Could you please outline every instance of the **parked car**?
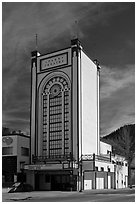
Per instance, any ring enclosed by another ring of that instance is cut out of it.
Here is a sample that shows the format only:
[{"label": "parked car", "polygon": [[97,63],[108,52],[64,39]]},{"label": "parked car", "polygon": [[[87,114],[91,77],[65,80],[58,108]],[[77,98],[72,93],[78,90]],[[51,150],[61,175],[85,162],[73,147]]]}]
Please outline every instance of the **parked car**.
[{"label": "parked car", "polygon": [[13,184],[13,185],[10,189],[8,193],[21,192],[29,192],[33,190],[33,187],[29,184],[25,183],[21,183],[20,182]]}]

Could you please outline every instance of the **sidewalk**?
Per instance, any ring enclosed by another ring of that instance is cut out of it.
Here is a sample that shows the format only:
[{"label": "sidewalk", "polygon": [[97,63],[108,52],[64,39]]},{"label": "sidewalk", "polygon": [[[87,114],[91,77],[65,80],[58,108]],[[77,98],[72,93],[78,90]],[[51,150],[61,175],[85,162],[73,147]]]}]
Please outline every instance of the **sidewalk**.
[{"label": "sidewalk", "polygon": [[[107,189],[95,190],[97,189],[90,190],[86,190],[81,192],[75,191],[43,191],[36,191],[28,192],[12,193],[8,193],[8,189],[2,189],[2,201],[5,202],[23,201],[31,200],[33,198],[38,198],[43,197],[47,198],[52,197],[64,197],[70,195],[70,197],[73,193],[73,195],[80,194],[112,194],[118,193],[119,190],[120,192],[120,194],[125,193],[127,190],[129,193],[129,188],[125,189]],[[133,193],[134,193],[135,189],[131,189],[130,192]]]},{"label": "sidewalk", "polygon": [[61,197],[68,196],[68,194],[75,194],[79,192],[76,191],[72,191],[74,192],[69,191],[65,192],[67,191],[40,191],[24,192],[12,193],[8,193],[8,189],[2,189],[2,201],[4,202],[15,201],[19,201],[28,200],[32,198],[47,197]]}]

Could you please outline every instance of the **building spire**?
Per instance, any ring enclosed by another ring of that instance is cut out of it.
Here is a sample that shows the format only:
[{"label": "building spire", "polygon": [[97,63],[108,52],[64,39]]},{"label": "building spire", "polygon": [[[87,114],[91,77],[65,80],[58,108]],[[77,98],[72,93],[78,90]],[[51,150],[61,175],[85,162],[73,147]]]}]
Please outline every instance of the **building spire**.
[{"label": "building spire", "polygon": [[79,21],[75,20],[75,38],[78,39],[79,37],[78,26],[78,22]]},{"label": "building spire", "polygon": [[38,48],[37,43],[38,39],[36,38],[38,38],[36,33],[35,35],[35,47],[36,51]]}]

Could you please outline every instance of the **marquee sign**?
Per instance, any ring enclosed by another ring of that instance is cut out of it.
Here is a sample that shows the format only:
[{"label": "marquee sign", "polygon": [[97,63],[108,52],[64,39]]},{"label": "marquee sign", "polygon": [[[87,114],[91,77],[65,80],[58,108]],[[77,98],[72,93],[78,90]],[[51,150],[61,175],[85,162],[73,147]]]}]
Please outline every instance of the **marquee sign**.
[{"label": "marquee sign", "polygon": [[27,170],[34,170],[32,171],[37,170],[54,170],[69,169],[73,169],[71,168],[76,169],[78,168],[78,164],[73,162],[64,162],[66,163],[54,164],[47,164],[49,163],[45,164],[40,164],[28,165],[24,165],[24,169]]},{"label": "marquee sign", "polygon": [[44,58],[40,60],[40,67],[41,71],[46,69],[53,68],[66,65],[68,64],[68,54],[67,52],[59,55],[53,56],[55,57]]},{"label": "marquee sign", "polygon": [[62,164],[41,164],[43,165],[38,164],[36,165],[25,165],[24,168],[26,170],[53,170],[62,169]]}]

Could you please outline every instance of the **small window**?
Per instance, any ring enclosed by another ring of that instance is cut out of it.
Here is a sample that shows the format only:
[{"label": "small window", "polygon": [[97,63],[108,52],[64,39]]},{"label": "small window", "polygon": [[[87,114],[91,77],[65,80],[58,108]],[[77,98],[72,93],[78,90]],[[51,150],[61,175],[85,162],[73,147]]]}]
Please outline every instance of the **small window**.
[{"label": "small window", "polygon": [[110,168],[108,168],[108,172],[110,172]]},{"label": "small window", "polygon": [[13,147],[2,147],[2,155],[12,155],[13,153]]},{"label": "small window", "polygon": [[101,171],[104,171],[104,167],[101,167]]},{"label": "small window", "polygon": [[24,156],[29,156],[29,148],[21,147],[21,155]]},{"label": "small window", "polygon": [[98,167],[95,167],[95,171],[98,171]]},{"label": "small window", "polygon": [[112,152],[108,150],[107,149],[107,154],[110,154]]},{"label": "small window", "polygon": [[125,163],[125,166],[127,166],[127,163]]}]

